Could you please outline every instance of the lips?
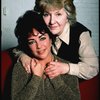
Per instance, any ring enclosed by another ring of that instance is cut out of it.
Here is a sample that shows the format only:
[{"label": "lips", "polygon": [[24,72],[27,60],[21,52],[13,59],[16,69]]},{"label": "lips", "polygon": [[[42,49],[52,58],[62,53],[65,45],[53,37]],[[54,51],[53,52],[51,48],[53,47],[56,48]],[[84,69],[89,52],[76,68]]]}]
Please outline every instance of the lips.
[{"label": "lips", "polygon": [[50,26],[48,27],[52,30],[57,29],[57,26]]},{"label": "lips", "polygon": [[38,54],[41,55],[45,52],[45,49],[37,51]]}]

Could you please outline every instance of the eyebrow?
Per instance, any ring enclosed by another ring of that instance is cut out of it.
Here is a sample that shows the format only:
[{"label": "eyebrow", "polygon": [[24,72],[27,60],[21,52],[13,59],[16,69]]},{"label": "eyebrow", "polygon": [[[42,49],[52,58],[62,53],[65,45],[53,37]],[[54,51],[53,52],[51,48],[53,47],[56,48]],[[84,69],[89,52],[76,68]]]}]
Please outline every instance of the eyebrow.
[{"label": "eyebrow", "polygon": [[46,36],[45,32],[44,34],[41,34],[41,36],[39,36],[40,39],[42,36]]},{"label": "eyebrow", "polygon": [[[41,38],[42,36],[46,36],[46,34],[40,34],[42,35],[38,37]],[[30,40],[35,40],[33,39],[27,39]]]}]

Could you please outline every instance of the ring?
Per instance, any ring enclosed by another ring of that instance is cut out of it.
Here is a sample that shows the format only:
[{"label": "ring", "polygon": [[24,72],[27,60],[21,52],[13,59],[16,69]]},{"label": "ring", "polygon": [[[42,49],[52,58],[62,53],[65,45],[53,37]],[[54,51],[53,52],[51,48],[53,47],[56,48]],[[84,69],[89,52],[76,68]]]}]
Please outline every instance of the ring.
[{"label": "ring", "polygon": [[28,71],[30,70],[26,69],[27,72],[30,72]]}]

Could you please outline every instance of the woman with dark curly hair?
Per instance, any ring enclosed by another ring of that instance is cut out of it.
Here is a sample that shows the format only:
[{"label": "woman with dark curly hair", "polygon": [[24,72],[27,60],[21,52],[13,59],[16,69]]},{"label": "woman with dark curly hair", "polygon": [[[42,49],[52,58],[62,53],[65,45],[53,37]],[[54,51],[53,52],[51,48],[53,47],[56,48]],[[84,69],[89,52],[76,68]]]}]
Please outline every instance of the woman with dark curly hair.
[{"label": "woman with dark curly hair", "polygon": [[[31,57],[34,58],[32,65],[30,68],[31,73],[27,73],[21,63],[22,62],[17,62],[14,66],[12,74],[12,83],[11,94],[12,100],[80,100],[80,95],[78,82],[78,78],[75,76],[70,75],[66,74],[61,74],[55,77],[56,78],[50,77],[49,76],[50,73],[49,73],[46,68],[49,68],[50,64],[50,62],[54,61],[60,64],[61,62],[65,63],[68,63],[68,61],[64,61],[64,60],[54,55],[51,51],[51,47],[53,43],[54,37],[52,33],[50,32],[43,19],[40,15],[30,10],[26,12],[25,13],[25,14],[18,19],[17,24],[15,30],[15,34],[18,39],[19,45],[21,49],[24,52]],[[58,68],[59,70],[59,65]]]}]

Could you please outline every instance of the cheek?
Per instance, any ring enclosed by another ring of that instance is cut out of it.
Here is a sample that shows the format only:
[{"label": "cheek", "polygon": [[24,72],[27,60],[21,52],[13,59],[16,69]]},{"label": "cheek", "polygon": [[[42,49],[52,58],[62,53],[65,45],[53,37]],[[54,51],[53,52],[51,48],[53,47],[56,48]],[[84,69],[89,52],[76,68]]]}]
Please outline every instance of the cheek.
[{"label": "cheek", "polygon": [[63,30],[67,22],[67,20],[65,18],[64,20],[62,20],[59,22],[60,28],[58,29]]},{"label": "cheek", "polygon": [[49,17],[45,17],[43,18],[47,26],[49,24],[50,18]]},{"label": "cheek", "polygon": [[36,49],[34,45],[29,45],[30,50],[33,52],[35,52]]},{"label": "cheek", "polygon": [[59,23],[63,26],[67,23],[65,22],[68,22],[66,17],[63,17],[59,20],[58,18]]},{"label": "cheek", "polygon": [[46,42],[45,40],[45,46],[48,48],[52,47],[51,46],[51,40],[47,40]]},{"label": "cheek", "polygon": [[52,43],[51,39],[49,42],[49,47],[51,50]]}]

